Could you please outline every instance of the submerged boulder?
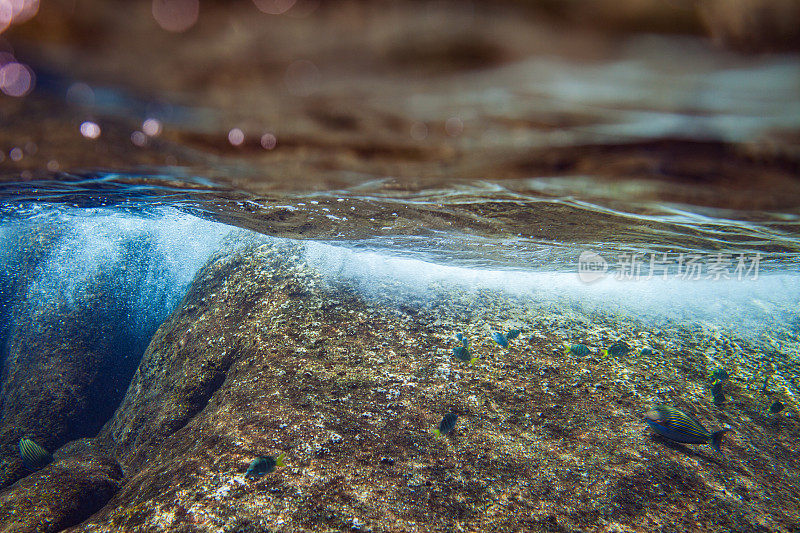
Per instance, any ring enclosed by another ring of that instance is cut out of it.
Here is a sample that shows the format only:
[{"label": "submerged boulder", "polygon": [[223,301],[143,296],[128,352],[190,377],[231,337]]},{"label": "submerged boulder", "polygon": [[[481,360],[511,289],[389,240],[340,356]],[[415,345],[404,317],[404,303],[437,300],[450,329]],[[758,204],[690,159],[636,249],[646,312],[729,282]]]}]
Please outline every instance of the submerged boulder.
[{"label": "submerged boulder", "polygon": [[[105,256],[86,266],[87,272],[71,272],[67,264],[73,256],[51,245],[48,261],[40,261],[35,273],[22,272],[17,276],[14,302],[8,314],[9,321],[3,346],[3,365],[0,377],[0,458],[5,459],[0,468],[0,487],[9,485],[26,473],[18,467],[16,445],[21,437],[29,437],[50,451],[74,439],[95,436],[120,402],[147,343],[168,309],[159,301],[145,303],[149,306],[143,313],[138,297],[147,276],[159,275],[157,261],[153,270],[154,255],[144,239],[131,239],[124,242],[118,255],[109,261]],[[33,234],[29,243],[20,249],[37,248],[37,237]]]},{"label": "submerged boulder", "polygon": [[32,532],[43,533],[56,532],[80,523],[105,505],[120,488],[123,475],[121,468],[110,452],[93,440],[85,439],[68,443],[55,454],[53,462],[24,478],[0,493],[0,529],[5,532]]},{"label": "submerged boulder", "polygon": [[[155,335],[119,409],[100,434],[115,449],[129,480],[104,508],[73,530],[82,532],[153,531],[583,531],[603,524],[613,530],[695,529],[780,530],[798,526],[794,478],[775,475],[793,464],[790,448],[800,426],[793,417],[768,430],[729,411],[732,435],[724,447],[734,475],[708,449],[664,446],[635,416],[640,395],[653,396],[665,380],[688,389],[691,379],[637,358],[593,362],[564,356],[564,336],[555,333],[562,323],[569,334],[584,338],[595,324],[567,319],[498,294],[485,298],[443,291],[415,309],[391,308],[325,278],[306,264],[301,247],[256,243],[216,256],[200,271],[185,299]],[[501,352],[485,334],[487,323],[465,320],[458,309],[467,304],[489,318],[505,312],[536,333]],[[256,478],[245,474],[255,458],[281,456],[285,465]],[[451,356],[458,331],[470,339],[477,360],[473,366]],[[442,438],[432,432],[447,412],[458,415],[458,426]],[[711,399],[694,411],[705,422],[714,423]],[[634,327],[616,322],[610,336],[630,338]],[[624,364],[633,381],[622,380],[615,368]],[[376,280],[375,294],[397,289]],[[746,452],[742,442],[756,447],[758,454]]]}]

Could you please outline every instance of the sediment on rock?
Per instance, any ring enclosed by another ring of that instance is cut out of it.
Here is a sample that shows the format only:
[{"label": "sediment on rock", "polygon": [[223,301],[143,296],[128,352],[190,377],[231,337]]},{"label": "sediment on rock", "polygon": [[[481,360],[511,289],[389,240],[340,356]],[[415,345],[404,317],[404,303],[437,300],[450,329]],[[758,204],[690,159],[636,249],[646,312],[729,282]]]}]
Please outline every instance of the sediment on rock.
[{"label": "sediment on rock", "polygon": [[[346,531],[557,530],[561,531],[644,530],[790,530],[796,527],[800,500],[792,490],[797,480],[781,473],[798,471],[797,459],[786,453],[800,428],[795,417],[748,416],[763,399],[748,384],[750,370],[731,364],[730,404],[714,406],[707,389],[704,350],[720,341],[680,329],[647,329],[643,324],[599,316],[590,319],[542,309],[500,294],[439,291],[436,296],[401,310],[367,300],[347,286],[329,283],[304,263],[302,248],[286,245],[256,244],[215,257],[198,275],[186,299],[154,337],[123,405],[103,431],[103,438],[113,442],[130,479],[106,507],[71,531]],[[641,421],[641,410],[655,400],[690,410],[712,429],[728,424],[734,431],[724,440],[725,462],[706,447],[677,445],[653,436]],[[634,350],[621,358],[565,356],[563,345],[576,337],[594,347],[625,338]],[[253,481],[242,477],[253,457],[286,453],[287,466]],[[478,359],[474,366],[454,359],[451,351],[457,330],[464,333]],[[489,328],[523,327],[525,333],[503,350],[488,337]],[[443,439],[431,432],[448,411],[459,415],[456,429]],[[646,345],[662,355],[636,355]]]},{"label": "sediment on rock", "polygon": [[[26,474],[19,458],[17,445],[21,437],[29,437],[51,452],[71,440],[95,436],[119,405],[150,337],[165,313],[168,302],[165,291],[143,291],[149,277],[162,275],[158,256],[143,239],[131,238],[122,242],[119,256],[113,261],[88,265],[82,280],[61,272],[65,264],[75,260],[68,251],[60,250],[60,239],[68,229],[29,231],[22,225],[20,241],[3,264],[16,265],[15,288],[6,312],[8,320],[3,343],[3,363],[0,387],[0,487],[7,486]],[[144,293],[154,298],[143,306],[138,299]],[[35,255],[28,250],[40,250]]]},{"label": "sediment on rock", "polygon": [[0,526],[3,532],[31,532],[44,533],[57,532],[80,523],[102,508],[119,489],[123,478],[122,470],[110,451],[90,439],[69,442],[55,454],[53,462],[24,478],[0,493]]}]

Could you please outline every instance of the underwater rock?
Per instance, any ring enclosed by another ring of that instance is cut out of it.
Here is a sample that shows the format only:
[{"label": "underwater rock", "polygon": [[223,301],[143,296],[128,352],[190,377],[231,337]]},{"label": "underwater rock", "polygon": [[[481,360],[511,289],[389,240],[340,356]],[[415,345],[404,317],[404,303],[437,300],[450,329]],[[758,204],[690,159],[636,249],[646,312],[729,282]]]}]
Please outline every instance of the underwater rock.
[{"label": "underwater rock", "polygon": [[[591,323],[563,322],[564,329],[538,325],[525,350],[511,350],[480,362],[480,368],[458,363],[445,341],[462,328],[479,351],[492,345],[481,325],[466,324],[453,305],[460,295],[438,297],[413,316],[392,311],[342,283],[324,278],[304,262],[302,246],[253,243],[214,256],[198,274],[182,303],[156,333],[119,409],[101,432],[102,441],[114,447],[129,479],[108,504],[74,530],[89,533],[128,531],[352,531],[355,524],[364,531],[590,531],[605,520],[621,531],[714,529],[720,522],[734,530],[792,530],[800,505],[793,477],[776,474],[793,471],[791,450],[799,427],[793,416],[769,427],[752,417],[746,422],[735,404],[724,412],[733,431],[725,442],[726,464],[705,447],[694,448],[657,437],[630,413],[638,408],[631,381],[642,396],[652,394],[666,382],[677,388],[703,387],[664,365],[655,367],[641,359],[590,361],[562,357],[565,335],[589,339]],[[254,457],[285,452],[287,466],[262,477],[246,479],[244,474]],[[481,305],[480,312],[505,313],[522,323],[524,311],[496,295]],[[432,434],[445,412],[459,413],[459,428],[443,439]],[[695,401],[693,410],[703,422],[716,420],[710,398]],[[543,320],[565,320],[532,309]],[[616,325],[612,337],[631,336]]]},{"label": "underwater rock", "polygon": [[0,522],[3,531],[26,532],[55,532],[79,524],[105,505],[119,489],[123,476],[121,468],[110,452],[93,440],[86,439],[70,442],[56,452],[52,463],[20,480],[0,494]]},{"label": "underwater rock", "polygon": [[[95,267],[80,284],[73,285],[56,271],[64,265],[49,265],[36,276],[20,276],[29,284],[15,292],[24,294],[11,309],[0,386],[0,458],[6,459],[0,468],[0,488],[12,483],[25,473],[16,467],[17,443],[24,435],[50,451],[71,440],[95,436],[120,402],[147,342],[167,310],[163,301],[155,300],[148,311],[137,310],[138,288],[144,285],[144,277],[159,274],[158,265],[150,265],[153,256],[146,241],[132,240],[124,243],[117,261]],[[33,232],[26,248],[35,246],[40,237]]]},{"label": "underwater rock", "polygon": [[5,359],[7,335],[12,324],[12,312],[15,302],[24,299],[26,290],[35,277],[38,268],[50,253],[54,244],[61,235],[62,231],[57,225],[43,223],[39,225],[21,223],[14,226],[0,228],[0,299],[0,366]]}]

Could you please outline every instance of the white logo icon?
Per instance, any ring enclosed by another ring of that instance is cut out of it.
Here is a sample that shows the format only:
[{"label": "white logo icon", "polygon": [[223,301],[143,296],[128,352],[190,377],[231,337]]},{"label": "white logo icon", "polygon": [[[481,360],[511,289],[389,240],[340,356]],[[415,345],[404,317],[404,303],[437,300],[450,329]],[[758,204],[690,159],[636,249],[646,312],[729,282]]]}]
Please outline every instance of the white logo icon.
[{"label": "white logo icon", "polygon": [[608,263],[604,258],[595,252],[589,251],[584,251],[579,255],[578,270],[578,274],[579,278],[582,282],[589,283],[603,278],[608,268]]}]

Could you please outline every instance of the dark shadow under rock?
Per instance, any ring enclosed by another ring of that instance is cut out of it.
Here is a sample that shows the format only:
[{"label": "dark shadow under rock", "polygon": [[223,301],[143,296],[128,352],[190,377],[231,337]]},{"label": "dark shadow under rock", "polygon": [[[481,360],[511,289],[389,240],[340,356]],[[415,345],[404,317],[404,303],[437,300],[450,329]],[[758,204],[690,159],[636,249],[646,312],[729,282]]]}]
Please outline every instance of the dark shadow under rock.
[{"label": "dark shadow under rock", "polygon": [[83,521],[105,505],[120,488],[123,476],[121,468],[109,451],[92,440],[86,439],[68,443],[57,452],[52,463],[20,480],[0,494],[0,523],[4,532],[24,533],[29,532],[45,533],[60,531]]}]

